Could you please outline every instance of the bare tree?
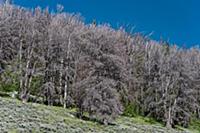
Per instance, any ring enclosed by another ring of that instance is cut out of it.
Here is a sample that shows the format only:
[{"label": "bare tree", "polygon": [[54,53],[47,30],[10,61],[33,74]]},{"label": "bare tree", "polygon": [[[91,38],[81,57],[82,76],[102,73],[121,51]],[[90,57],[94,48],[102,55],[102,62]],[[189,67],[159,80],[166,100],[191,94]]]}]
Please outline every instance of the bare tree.
[{"label": "bare tree", "polygon": [[187,49],[182,49],[168,43],[154,41],[140,34],[133,34],[128,33],[122,28],[116,30],[107,25],[90,24],[86,25],[78,14],[68,14],[62,12],[63,6],[58,6],[58,12],[54,14],[49,14],[48,9],[42,10],[39,7],[32,11],[12,5],[8,3],[0,7],[0,75],[1,89],[9,88],[14,88],[20,92],[23,101],[27,101],[32,94],[44,97],[44,102],[49,105],[53,105],[56,102],[66,108],[70,106],[74,106],[78,108],[81,118],[84,112],[88,112],[90,118],[99,120],[106,125],[123,112],[123,109],[128,105],[134,106],[132,110],[138,114],[145,116],[150,116],[160,121],[164,122],[167,127],[171,128],[178,124],[187,127],[192,116],[200,117],[200,84],[200,51],[198,47]]}]

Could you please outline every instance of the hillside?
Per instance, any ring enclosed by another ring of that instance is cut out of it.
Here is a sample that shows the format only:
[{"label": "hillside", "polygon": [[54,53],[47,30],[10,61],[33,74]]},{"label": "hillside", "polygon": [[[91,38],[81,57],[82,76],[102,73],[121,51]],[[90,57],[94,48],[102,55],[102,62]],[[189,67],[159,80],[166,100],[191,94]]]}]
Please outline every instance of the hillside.
[{"label": "hillside", "polygon": [[64,109],[60,107],[47,106],[33,103],[28,103],[24,104],[20,101],[14,99],[4,98],[0,98],[0,132],[9,132],[13,133],[18,132],[56,132],[61,133],[68,132],[72,133],[91,132],[95,132],[107,133],[105,132],[113,133],[117,132],[118,133],[124,132],[125,133],[148,133],[146,132],[153,133],[176,133],[184,131],[170,130],[163,127],[158,123],[153,125],[149,124],[150,119],[138,118],[130,118],[121,116],[115,121],[115,125],[104,126],[99,124],[95,122],[81,120],[73,116],[75,110]]},{"label": "hillside", "polygon": [[[167,130],[165,127],[169,129],[175,128],[200,131],[200,51],[199,47],[193,47],[189,49],[182,48],[164,41],[152,41],[151,38],[140,33],[129,33],[122,27],[118,29],[113,29],[110,25],[104,24],[86,24],[78,14],[71,14],[60,11],[53,13],[48,11],[48,9],[43,10],[39,7],[31,10],[7,3],[0,6],[0,92],[8,93],[25,102],[29,102],[42,103],[43,105],[28,104],[23,104],[18,101],[6,99],[2,99],[0,108],[2,112],[0,117],[2,121],[0,131],[13,131],[26,129],[29,132],[102,132],[175,132],[175,130]],[[105,126],[89,121],[90,118],[106,125],[110,124],[113,126]],[[62,109],[75,107],[78,111],[72,110],[64,110]],[[75,111],[78,117],[83,117],[85,121],[75,118]],[[122,117],[122,113],[125,116],[134,116],[135,118]],[[64,108],[52,107],[53,106],[61,106]],[[45,105],[51,105],[51,107],[43,106]]]}]

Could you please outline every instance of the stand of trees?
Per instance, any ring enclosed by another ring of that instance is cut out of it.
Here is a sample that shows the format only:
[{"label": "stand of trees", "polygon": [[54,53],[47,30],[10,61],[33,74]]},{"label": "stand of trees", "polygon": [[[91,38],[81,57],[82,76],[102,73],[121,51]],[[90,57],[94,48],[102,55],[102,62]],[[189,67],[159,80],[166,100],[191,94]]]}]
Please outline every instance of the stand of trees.
[{"label": "stand of trees", "polygon": [[132,35],[124,31],[123,29],[115,30],[106,25],[84,24],[79,15],[63,13],[59,11],[55,14],[51,14],[46,10],[41,10],[39,7],[32,11],[8,4],[3,4],[0,9],[0,89],[9,91],[16,90],[20,92],[20,98],[24,101],[28,101],[30,94],[43,98],[44,103],[51,105],[57,104],[61,105],[65,108],[72,106],[78,108],[79,117],[82,117],[84,112],[88,112],[90,118],[99,119],[102,123],[107,124],[119,115],[123,113],[127,106],[133,106],[134,111],[143,116],[149,116],[165,123],[168,128],[178,124],[187,127],[192,117],[200,118],[200,51],[198,47],[187,49],[178,48],[176,45],[171,45],[165,42],[155,42],[139,34]]}]

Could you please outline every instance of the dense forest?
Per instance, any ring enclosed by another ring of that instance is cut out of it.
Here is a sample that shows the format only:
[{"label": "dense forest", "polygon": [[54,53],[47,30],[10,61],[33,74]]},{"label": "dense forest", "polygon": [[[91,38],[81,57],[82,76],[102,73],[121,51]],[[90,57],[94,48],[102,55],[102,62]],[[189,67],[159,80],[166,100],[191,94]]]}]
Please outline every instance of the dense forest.
[{"label": "dense forest", "polygon": [[79,15],[62,12],[61,5],[55,13],[50,13],[47,9],[43,10],[39,8],[30,10],[8,4],[0,5],[0,91],[8,92],[15,91],[19,93],[19,97],[23,102],[30,101],[31,94],[37,98],[31,102],[38,102],[41,97],[43,104],[77,108],[77,115],[81,118],[86,112],[91,119],[96,119],[104,124],[108,124],[119,115],[132,115],[136,114],[153,118],[163,123],[168,127],[174,127],[175,125],[188,126],[192,118],[200,119],[200,51],[198,47],[193,47],[189,49],[179,47],[163,41],[160,42],[154,41],[149,38],[138,33],[133,34],[126,32],[123,28],[113,29],[109,25],[85,24]]}]

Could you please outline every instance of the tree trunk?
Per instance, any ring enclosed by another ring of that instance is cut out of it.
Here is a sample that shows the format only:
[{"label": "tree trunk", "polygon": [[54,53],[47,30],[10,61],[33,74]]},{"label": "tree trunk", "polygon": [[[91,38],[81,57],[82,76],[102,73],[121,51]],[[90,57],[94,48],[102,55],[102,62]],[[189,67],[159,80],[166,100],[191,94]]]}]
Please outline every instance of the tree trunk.
[{"label": "tree trunk", "polygon": [[22,91],[22,95],[27,95],[28,89],[28,85],[29,77],[28,76],[30,72],[29,71],[30,64],[31,62],[31,58],[33,53],[33,49],[31,46],[30,51],[29,53],[28,51],[27,63],[26,64],[26,68],[24,80],[24,84],[22,85],[25,85],[21,88],[24,89]]},{"label": "tree trunk", "polygon": [[67,65],[65,71],[66,75],[65,76],[65,80],[64,95],[64,108],[66,108],[67,104],[67,96],[68,86],[69,88],[68,83],[68,77],[69,65],[70,59],[69,61],[70,57],[69,59],[70,54],[71,42],[71,36],[69,36],[68,41],[67,57]]},{"label": "tree trunk", "polygon": [[62,106],[63,102],[63,98],[62,89],[62,84],[63,70],[63,61],[64,63],[63,59],[61,59],[61,63],[60,72],[59,87],[59,92],[60,90],[59,94],[60,92],[59,96],[60,94],[60,103]]},{"label": "tree trunk", "polygon": [[33,74],[34,74],[37,62],[34,62],[34,64],[30,74],[28,84],[28,88],[31,88],[31,83],[33,78]]},{"label": "tree trunk", "polygon": [[23,76],[22,72],[23,74],[22,65],[22,41],[20,41],[20,45],[19,54],[19,62],[20,76],[20,81],[19,92],[22,92],[23,88],[22,89],[23,85]]},{"label": "tree trunk", "polygon": [[65,80],[64,93],[64,108],[66,108],[67,104],[67,96],[68,82],[67,76],[66,74]]},{"label": "tree trunk", "polygon": [[171,111],[171,107],[169,107],[168,114],[168,116],[166,126],[168,128],[172,128],[172,120]]},{"label": "tree trunk", "polygon": [[199,120],[200,118],[200,109],[198,107],[196,110],[196,115]]},{"label": "tree trunk", "polygon": [[167,80],[167,83],[164,90],[164,106],[166,121],[167,119],[166,126],[167,128],[171,128],[172,126],[171,110],[171,104],[168,110],[167,109],[168,94],[168,88],[170,83],[170,79],[169,78],[165,80]]},{"label": "tree trunk", "polygon": [[[142,86],[141,88],[141,93],[140,91],[141,95],[140,93],[141,97],[141,99],[140,99],[143,105],[141,106],[140,104],[141,108],[141,115],[144,116],[144,105],[143,107],[144,103],[144,96],[143,98],[144,94],[144,90]],[[138,113],[139,115],[139,112]]]}]

